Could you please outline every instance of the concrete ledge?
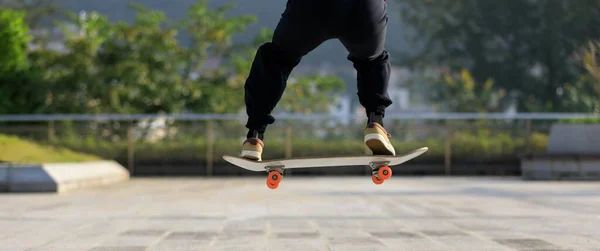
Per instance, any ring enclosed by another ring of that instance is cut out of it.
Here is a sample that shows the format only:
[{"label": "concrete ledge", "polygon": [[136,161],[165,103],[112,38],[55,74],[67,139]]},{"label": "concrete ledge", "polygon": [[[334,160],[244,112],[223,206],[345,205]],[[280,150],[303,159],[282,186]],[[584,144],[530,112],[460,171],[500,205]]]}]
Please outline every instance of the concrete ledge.
[{"label": "concrete ledge", "polygon": [[600,124],[556,124],[551,126],[548,142],[547,151],[551,153],[587,155],[600,155]]},{"label": "concrete ledge", "polygon": [[551,129],[546,153],[529,154],[521,159],[521,163],[522,177],[527,180],[600,180],[600,125],[592,124],[573,125],[569,124],[554,124]]},{"label": "concrete ledge", "polygon": [[0,191],[5,192],[55,192],[59,193],[86,188],[103,186],[127,180],[131,177],[129,173],[123,166],[114,161],[98,161],[94,162],[72,163],[62,163],[35,165],[0,165]]},{"label": "concrete ledge", "polygon": [[579,157],[568,158],[564,156],[553,157],[547,156],[543,158],[529,158],[523,159],[521,163],[522,177],[527,180],[600,180],[600,158],[577,158]]}]

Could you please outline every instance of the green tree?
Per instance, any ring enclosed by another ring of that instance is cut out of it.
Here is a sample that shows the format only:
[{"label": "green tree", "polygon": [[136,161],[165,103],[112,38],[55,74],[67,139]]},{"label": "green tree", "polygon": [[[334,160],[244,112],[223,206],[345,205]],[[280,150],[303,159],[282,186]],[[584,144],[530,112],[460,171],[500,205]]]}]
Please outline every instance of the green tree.
[{"label": "green tree", "polygon": [[[222,113],[237,112],[243,103],[239,102],[239,96],[235,94],[244,89],[240,77],[240,73],[246,70],[238,64],[240,58],[247,54],[244,46],[231,43],[233,36],[237,33],[244,31],[247,26],[257,20],[254,16],[245,15],[226,18],[226,14],[234,5],[226,4],[214,10],[209,9],[206,0],[199,0],[189,8],[186,16],[178,23],[178,27],[188,32],[191,36],[190,48],[182,48],[182,55],[185,66],[183,72],[186,108],[194,112],[211,112]],[[211,58],[220,58],[223,63],[217,69],[205,67],[206,61]],[[194,74],[200,74],[196,79]]]},{"label": "green tree", "polygon": [[64,17],[65,12],[58,6],[58,0],[0,0],[0,6],[3,6],[26,13],[25,20],[31,30],[36,31],[40,31],[32,35],[31,43],[42,48],[46,48],[48,42],[51,35],[48,31],[41,31],[45,28],[52,28],[52,21],[58,20],[60,18]]},{"label": "green tree", "polygon": [[183,110],[185,102],[182,98],[181,84],[182,80],[180,72],[183,64],[180,55],[181,49],[176,38],[178,30],[169,26],[170,22],[162,12],[148,9],[135,3],[129,6],[136,10],[135,22],[131,24],[120,22],[114,25],[114,34],[105,43],[99,56],[102,69],[100,78],[103,83],[99,88],[105,88],[105,96],[111,108],[111,112],[127,113],[175,113]]},{"label": "green tree", "polygon": [[582,74],[579,78],[570,83],[565,84],[563,88],[558,91],[563,92],[562,96],[565,97],[562,107],[561,112],[592,112],[597,110],[598,102],[599,101],[596,89],[594,79],[590,75],[586,74]]},{"label": "green tree", "polygon": [[186,79],[191,79],[191,73],[203,70],[204,64],[209,57],[224,56],[234,51],[231,45],[231,37],[237,33],[244,31],[247,25],[256,22],[256,17],[249,15],[234,16],[229,18],[225,17],[226,13],[235,6],[230,3],[224,5],[214,10],[210,9],[207,4],[207,0],[199,0],[188,9],[187,14],[178,24],[179,28],[186,31],[190,36],[190,47],[183,49],[183,57],[185,62],[185,66],[183,76]]},{"label": "green tree", "polygon": [[82,12],[78,14],[68,13],[69,23],[74,25],[75,31],[70,30],[65,23],[58,24],[66,37],[64,43],[67,50],[63,52],[54,52],[45,50],[38,52],[34,55],[36,64],[46,69],[47,101],[45,112],[54,113],[95,113],[105,111],[105,105],[100,94],[105,90],[103,80],[98,77],[103,68],[98,64],[99,58],[98,54],[103,44],[112,34],[111,26],[106,18],[95,12],[89,13]]},{"label": "green tree", "polygon": [[[244,30],[246,26],[256,20],[253,16],[225,17],[232,5],[226,5],[213,10],[208,8],[205,0],[200,0],[190,8],[187,15],[180,20],[169,20],[163,12],[150,9],[138,4],[129,4],[136,12],[134,23],[123,22],[110,23],[106,17],[94,12],[68,13],[66,20],[58,23],[64,35],[65,51],[55,51],[43,48],[27,52],[21,43],[22,50],[10,57],[13,62],[29,62],[33,69],[40,69],[38,85],[27,85],[42,104],[39,108],[19,111],[54,113],[176,113],[186,111],[228,113],[243,110],[243,87],[257,47],[272,37],[272,31],[262,30],[252,45],[235,44],[231,42],[234,35]],[[325,76],[295,76],[289,81],[288,94],[283,98],[281,109],[291,112],[325,111],[343,84],[338,78]],[[187,31],[191,36],[191,46],[185,48],[178,43],[177,37],[180,31]],[[220,59],[221,63],[217,68],[210,68],[205,65],[209,58]],[[2,46],[13,46],[17,43],[3,43]]]},{"label": "green tree", "polygon": [[30,66],[28,59],[28,44],[31,39],[29,33],[29,29],[25,21],[25,12],[17,11],[0,7],[0,48],[0,114],[12,114],[36,112],[43,106],[43,92],[40,85],[40,74],[36,69]]},{"label": "green tree", "polygon": [[29,29],[27,25],[24,21],[25,13],[23,12],[2,8],[0,6],[0,41],[3,41],[0,44],[0,74],[11,72],[17,70],[24,69],[27,65],[27,56],[28,44],[31,38],[29,34]]},{"label": "green tree", "polygon": [[501,89],[496,90],[492,80],[488,79],[481,83],[477,83],[471,74],[467,69],[463,69],[458,72],[453,72],[448,69],[424,76],[420,81],[411,82],[411,88],[414,85],[425,85],[420,87],[422,93],[426,93],[425,99],[429,102],[433,103],[438,111],[443,112],[462,112],[477,113],[498,112],[500,108],[499,104],[506,96],[505,90]]},{"label": "green tree", "polygon": [[[587,88],[587,94],[592,93],[591,89],[595,89],[595,104],[596,102],[595,111],[596,113],[600,113],[600,40],[596,41],[591,40],[577,52],[573,56],[574,60],[587,71],[587,75],[584,75],[578,83],[582,85],[581,89]],[[591,102],[587,102],[588,106]],[[584,94],[580,95],[584,97]],[[588,83],[587,85],[584,83]]]},{"label": "green tree", "polygon": [[466,67],[478,82],[490,78],[499,86],[506,89],[508,93],[516,95],[520,110],[531,111],[560,111],[565,103],[569,102],[562,91],[567,83],[572,83],[578,79],[581,72],[567,60],[574,50],[590,38],[599,38],[600,31],[600,2],[593,0],[548,0],[544,1],[524,0],[491,1],[486,0],[397,0],[401,5],[400,13],[403,20],[414,33],[415,48],[419,49],[417,53],[405,56],[408,60],[399,63],[409,65],[436,65],[449,66],[455,70]]}]

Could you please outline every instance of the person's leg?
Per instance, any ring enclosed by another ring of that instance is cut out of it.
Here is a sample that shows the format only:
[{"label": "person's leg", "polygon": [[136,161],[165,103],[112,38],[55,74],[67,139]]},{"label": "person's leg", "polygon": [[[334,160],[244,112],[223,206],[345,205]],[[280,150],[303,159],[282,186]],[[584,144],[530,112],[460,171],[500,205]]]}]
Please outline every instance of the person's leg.
[{"label": "person's leg", "polygon": [[244,143],[242,157],[258,160],[261,160],[262,149],[264,145],[262,141],[267,126],[275,121],[271,113],[279,102],[286,87],[288,78],[294,67],[298,65],[303,57],[327,39],[317,19],[311,17],[315,10],[318,1],[306,0],[289,0],[275,31],[271,42],[261,45],[258,49],[245,85],[245,101],[248,118],[246,125],[248,129],[247,139]]},{"label": "person's leg", "polygon": [[354,14],[351,23],[352,30],[343,35],[340,40],[349,52],[348,60],[352,61],[353,65],[357,72],[357,83],[359,103],[365,108],[368,121],[368,125],[365,131],[365,142],[374,154],[395,155],[395,151],[389,139],[389,135],[383,127],[383,119],[385,115],[385,110],[392,102],[387,92],[390,73],[391,69],[388,52],[384,48],[386,33],[387,20],[386,5],[385,1],[369,0],[371,1],[355,1],[353,10]]}]

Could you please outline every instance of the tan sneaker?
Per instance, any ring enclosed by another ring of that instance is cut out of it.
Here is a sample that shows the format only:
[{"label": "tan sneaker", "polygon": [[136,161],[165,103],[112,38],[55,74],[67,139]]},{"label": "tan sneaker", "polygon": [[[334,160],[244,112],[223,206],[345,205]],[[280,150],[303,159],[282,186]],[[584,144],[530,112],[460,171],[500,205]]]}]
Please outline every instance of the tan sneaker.
[{"label": "tan sneaker", "polygon": [[256,138],[249,138],[244,141],[242,150],[241,157],[249,159],[258,161],[262,161],[261,155],[264,147],[264,143],[260,139]]},{"label": "tan sneaker", "polygon": [[372,155],[395,155],[395,150],[390,141],[390,136],[384,128],[380,124],[375,122],[370,122],[365,130],[364,142],[374,154]]}]

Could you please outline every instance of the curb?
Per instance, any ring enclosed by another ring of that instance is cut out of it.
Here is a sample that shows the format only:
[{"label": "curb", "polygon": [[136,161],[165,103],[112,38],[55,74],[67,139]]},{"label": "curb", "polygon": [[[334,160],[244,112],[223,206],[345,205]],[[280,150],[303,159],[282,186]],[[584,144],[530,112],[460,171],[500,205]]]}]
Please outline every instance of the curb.
[{"label": "curb", "polygon": [[51,192],[60,193],[88,188],[106,186],[128,180],[130,177],[129,171],[115,161],[95,161],[93,162],[71,163],[34,164],[29,165],[0,164],[0,192]]}]

